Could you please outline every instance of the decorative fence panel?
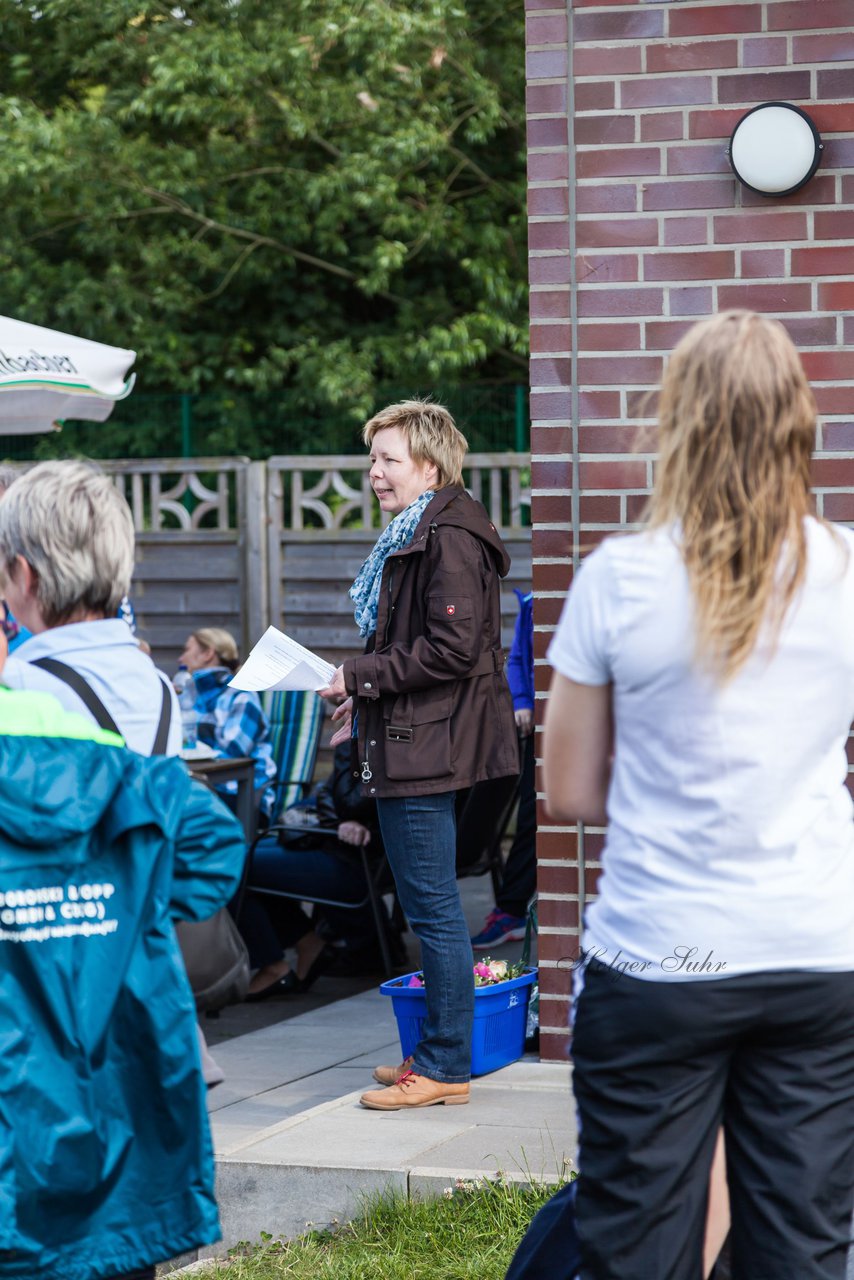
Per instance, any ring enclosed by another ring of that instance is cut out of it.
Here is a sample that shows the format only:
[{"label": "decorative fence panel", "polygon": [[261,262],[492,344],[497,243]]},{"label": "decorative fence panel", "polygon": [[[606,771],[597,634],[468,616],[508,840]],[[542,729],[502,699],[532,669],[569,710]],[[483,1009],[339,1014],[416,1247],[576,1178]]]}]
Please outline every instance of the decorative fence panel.
[{"label": "decorative fence panel", "polygon": [[[203,625],[222,625],[235,634],[245,654],[271,621],[334,662],[361,649],[346,589],[375,541],[381,518],[368,481],[369,459],[360,455],[274,457],[261,464],[242,458],[115,460],[101,464],[129,500],[136,530],[136,564],[132,592],[140,636],[150,643],[156,663],[173,671],[188,632]],[[527,454],[471,454],[464,478],[471,491],[484,502],[507,544],[514,563],[502,594],[504,639],[509,645],[517,607],[512,587],[530,588],[531,560]]]},{"label": "decorative fence panel", "polygon": [[[347,589],[374,543],[382,520],[369,482],[369,460],[363,456],[338,455],[307,457],[273,457],[267,461],[269,604],[271,621],[334,663],[361,650]],[[469,454],[463,478],[472,494],[483,502],[508,546],[513,563],[502,593],[502,618],[505,643],[509,645],[518,606],[512,587],[529,590],[531,577],[531,531],[523,522],[529,511],[530,498],[527,483],[528,457],[522,453]]]},{"label": "decorative fence panel", "polygon": [[132,510],[136,535],[136,561],[132,590],[139,634],[151,645],[155,662],[173,671],[189,631],[205,624],[223,626],[233,633],[244,648],[254,640],[261,621],[252,605],[253,586],[247,573],[247,484],[251,464],[245,458],[188,460],[174,459],[105,461],[101,464],[125,495]]}]

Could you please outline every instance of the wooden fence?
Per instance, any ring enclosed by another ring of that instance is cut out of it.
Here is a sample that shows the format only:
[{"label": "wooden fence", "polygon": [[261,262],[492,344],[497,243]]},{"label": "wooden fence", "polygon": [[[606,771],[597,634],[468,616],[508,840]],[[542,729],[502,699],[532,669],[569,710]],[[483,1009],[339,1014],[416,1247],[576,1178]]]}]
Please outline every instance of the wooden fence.
[{"label": "wooden fence", "polygon": [[[275,457],[259,463],[243,458],[159,459],[107,461],[102,464],[128,499],[135,522],[137,550],[132,596],[137,613],[139,634],[151,644],[156,662],[171,672],[188,633],[201,625],[222,625],[236,635],[245,654],[271,621],[334,662],[361,649],[346,590],[379,533],[380,517],[368,480],[369,461],[365,456]],[[502,592],[504,639],[509,644],[517,607],[512,587],[530,588],[531,572],[527,454],[470,454],[465,474],[466,485],[485,505],[510,550],[513,565]]]}]

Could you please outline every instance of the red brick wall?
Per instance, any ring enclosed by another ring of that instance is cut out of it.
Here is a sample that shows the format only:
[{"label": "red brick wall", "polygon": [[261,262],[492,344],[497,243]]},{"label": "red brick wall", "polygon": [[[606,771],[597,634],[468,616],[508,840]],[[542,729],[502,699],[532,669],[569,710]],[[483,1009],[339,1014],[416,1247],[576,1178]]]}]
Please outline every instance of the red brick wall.
[{"label": "red brick wall", "polygon": [[[533,515],[537,685],[540,711],[551,675],[543,658],[576,558],[610,531],[632,525],[652,481],[652,456],[634,438],[666,355],[692,321],[720,309],[741,305],[779,316],[801,349],[823,415],[815,474],[819,510],[833,519],[854,519],[854,0],[746,0],[740,3],[652,3],[525,0],[527,19]],[[542,1052],[547,1058],[565,1055],[570,967],[584,895],[595,891],[602,832],[555,827],[541,811],[539,861]],[[810,112],[826,143],[820,172],[798,195],[776,200],[750,194],[735,181],[724,150],[734,122],[753,105],[775,99],[793,101]]]}]

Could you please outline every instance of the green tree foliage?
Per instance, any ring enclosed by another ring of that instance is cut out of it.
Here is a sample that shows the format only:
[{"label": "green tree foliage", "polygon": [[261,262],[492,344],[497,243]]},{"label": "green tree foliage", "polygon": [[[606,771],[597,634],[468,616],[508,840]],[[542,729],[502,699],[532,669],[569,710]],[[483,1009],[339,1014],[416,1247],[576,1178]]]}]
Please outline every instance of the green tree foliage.
[{"label": "green tree foliage", "polygon": [[335,406],[358,416],[371,409],[378,382],[421,387],[472,379],[521,381],[526,347],[522,0],[198,0],[180,7],[143,0],[5,0],[0,9],[0,104],[4,141],[0,178],[0,312],[139,350],[140,389],[198,392],[225,387],[265,394],[285,387],[309,416]]}]

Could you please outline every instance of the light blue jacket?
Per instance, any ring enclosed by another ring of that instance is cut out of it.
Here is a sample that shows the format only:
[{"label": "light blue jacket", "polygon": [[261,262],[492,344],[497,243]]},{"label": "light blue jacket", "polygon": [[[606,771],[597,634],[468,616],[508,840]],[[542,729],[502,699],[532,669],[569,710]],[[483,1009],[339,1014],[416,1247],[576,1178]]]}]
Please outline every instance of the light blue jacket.
[{"label": "light blue jacket", "polygon": [[87,1280],[126,1273],[218,1239],[219,1225],[213,1190],[213,1161],[196,1037],[195,1010],[171,919],[205,919],[230,898],[240,875],[245,849],[239,824],[211,793],[192,781],[175,759],[146,759],[117,747],[69,737],[21,736],[20,699],[54,703],[40,695],[2,691],[0,695],[0,1277],[33,1280]]}]

